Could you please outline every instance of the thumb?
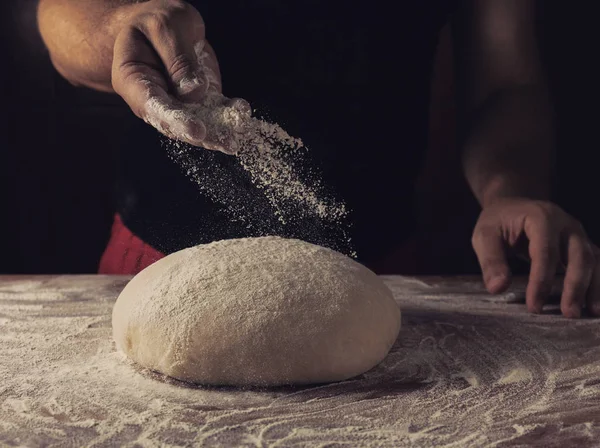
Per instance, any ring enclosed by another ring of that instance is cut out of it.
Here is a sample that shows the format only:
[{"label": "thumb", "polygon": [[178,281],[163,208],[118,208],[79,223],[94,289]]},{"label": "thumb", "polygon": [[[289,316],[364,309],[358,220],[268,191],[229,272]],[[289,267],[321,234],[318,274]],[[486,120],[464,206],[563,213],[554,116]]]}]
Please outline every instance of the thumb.
[{"label": "thumb", "polygon": [[490,293],[495,294],[502,292],[507,289],[510,284],[510,271],[507,260],[505,248],[505,243],[500,230],[492,227],[476,227],[473,235],[472,242],[473,247],[482,270],[484,283]]}]

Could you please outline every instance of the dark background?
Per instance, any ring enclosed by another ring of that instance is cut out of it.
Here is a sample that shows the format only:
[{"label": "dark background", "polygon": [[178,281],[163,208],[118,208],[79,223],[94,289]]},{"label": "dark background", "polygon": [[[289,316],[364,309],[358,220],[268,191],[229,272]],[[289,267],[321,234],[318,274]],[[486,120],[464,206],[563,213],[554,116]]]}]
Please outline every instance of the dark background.
[{"label": "dark background", "polygon": [[[108,239],[113,212],[113,181],[120,134],[136,119],[116,97],[71,87],[54,72],[35,26],[35,0],[3,1],[0,7],[1,46],[0,149],[0,273],[90,273],[96,271],[98,261]],[[597,167],[599,102],[596,25],[593,2],[544,0],[539,15],[540,40],[558,115],[558,167],[555,185],[555,201],[582,221],[594,241],[600,241],[600,213],[596,208],[600,178]],[[450,33],[443,32],[433,87],[432,118],[429,156],[419,182],[420,230],[400,251],[397,263],[399,273],[441,274],[478,273],[478,268],[470,247],[471,232],[479,210],[460,173],[453,132],[454,118]]]}]

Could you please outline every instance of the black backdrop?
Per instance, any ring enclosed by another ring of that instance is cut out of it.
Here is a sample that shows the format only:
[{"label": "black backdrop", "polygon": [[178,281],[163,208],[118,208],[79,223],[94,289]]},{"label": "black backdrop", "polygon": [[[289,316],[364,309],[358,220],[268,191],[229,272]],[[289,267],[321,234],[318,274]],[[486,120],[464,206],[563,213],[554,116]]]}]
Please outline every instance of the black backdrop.
[{"label": "black backdrop", "polygon": [[[116,146],[121,131],[134,119],[116,97],[73,88],[54,73],[35,27],[35,0],[4,0],[0,7],[1,45],[0,73],[2,77],[0,105],[0,273],[73,273],[94,272],[109,233],[113,210],[112,187]],[[557,202],[581,220],[594,240],[600,242],[600,213],[596,208],[600,177],[597,152],[600,148],[598,135],[599,73],[597,61],[596,19],[593,2],[582,0],[566,2],[559,0],[543,0],[540,12],[541,41],[559,118],[558,135],[559,140],[558,173],[555,189]],[[472,272],[475,268],[467,237],[461,247],[463,268],[454,256],[447,272]],[[443,274],[445,265],[438,262],[436,266]]]}]

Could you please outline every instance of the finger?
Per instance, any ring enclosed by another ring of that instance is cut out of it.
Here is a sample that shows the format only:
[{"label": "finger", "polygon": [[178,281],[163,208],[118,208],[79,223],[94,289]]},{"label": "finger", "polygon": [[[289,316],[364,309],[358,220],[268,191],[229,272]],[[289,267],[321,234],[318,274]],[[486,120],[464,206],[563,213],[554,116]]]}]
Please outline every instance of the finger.
[{"label": "finger", "polygon": [[194,146],[203,146],[206,138],[207,132],[205,125],[201,120],[197,120],[193,114],[182,104],[173,100],[167,95],[154,94],[150,91],[145,110],[143,119],[163,134],[169,137],[189,143]]},{"label": "finger", "polygon": [[205,26],[201,17],[193,7],[187,5],[176,8],[172,8],[165,12],[158,14],[149,14],[143,17],[137,25],[149,41],[162,63],[174,90],[178,97],[187,101],[197,101],[205,95],[208,86],[206,77],[196,55],[195,46],[204,41],[205,35]]},{"label": "finger", "polygon": [[160,63],[157,59],[153,50],[148,44],[143,34],[136,29],[128,28],[118,35],[115,42],[112,72],[112,84],[115,91],[123,98],[138,117],[143,119],[148,98],[148,89],[153,95],[167,96],[168,86],[162,73]]},{"label": "finger", "polygon": [[504,240],[500,229],[484,227],[476,228],[473,235],[472,244],[482,270],[484,283],[490,293],[495,294],[502,292],[510,285],[510,271],[506,256]]},{"label": "finger", "polygon": [[221,117],[220,120],[212,121],[208,127],[206,137],[202,144],[203,148],[208,149],[217,150],[231,155],[237,153],[242,149],[241,144],[244,138],[243,136],[247,129],[251,115],[251,108],[248,102],[240,98],[230,99],[220,95],[211,98],[212,115]]},{"label": "finger", "polygon": [[587,237],[584,233],[577,232],[571,233],[567,236],[566,259],[567,265],[563,285],[563,290],[561,298],[561,310],[564,316],[572,318],[579,318],[581,315],[581,310],[584,304],[587,292],[589,288],[595,265],[595,257]]},{"label": "finger", "polygon": [[553,231],[549,223],[543,219],[527,218],[524,228],[526,235],[529,240],[529,254],[531,261],[530,275],[526,293],[526,300],[529,311],[536,313],[541,313],[544,303],[550,294],[552,288],[552,284],[560,258],[559,243],[559,237],[558,232]]},{"label": "finger", "polygon": [[116,39],[114,54],[112,80],[114,90],[125,100],[135,114],[164,134],[195,145],[200,146],[206,135],[206,130],[203,123],[193,119],[192,115],[187,113],[183,104],[169,96],[167,83],[162,73],[162,69],[153,50],[149,45],[144,35],[138,29],[132,28],[123,31]]},{"label": "finger", "polygon": [[594,267],[592,272],[592,276],[589,287],[587,291],[586,298],[586,305],[588,310],[592,315],[596,316],[600,316],[600,250],[596,247],[592,245],[592,249],[594,253],[595,260]]}]

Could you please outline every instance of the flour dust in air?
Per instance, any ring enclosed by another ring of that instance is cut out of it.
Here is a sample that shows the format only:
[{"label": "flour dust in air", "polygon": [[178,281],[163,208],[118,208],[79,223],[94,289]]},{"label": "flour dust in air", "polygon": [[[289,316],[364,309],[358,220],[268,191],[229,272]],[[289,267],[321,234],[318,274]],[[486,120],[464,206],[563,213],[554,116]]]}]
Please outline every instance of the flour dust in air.
[{"label": "flour dust in air", "polygon": [[206,97],[201,103],[185,105],[185,115],[187,120],[203,123],[206,129],[206,135],[203,146],[211,151],[176,140],[164,139],[163,144],[169,156],[198,187],[202,194],[223,210],[232,221],[245,230],[243,236],[255,236],[274,235],[300,239],[331,248],[356,258],[350,237],[349,212],[345,204],[328,192],[320,174],[308,160],[308,150],[300,139],[290,136],[280,125],[250,116],[250,108],[244,100],[229,100],[218,93]]}]

